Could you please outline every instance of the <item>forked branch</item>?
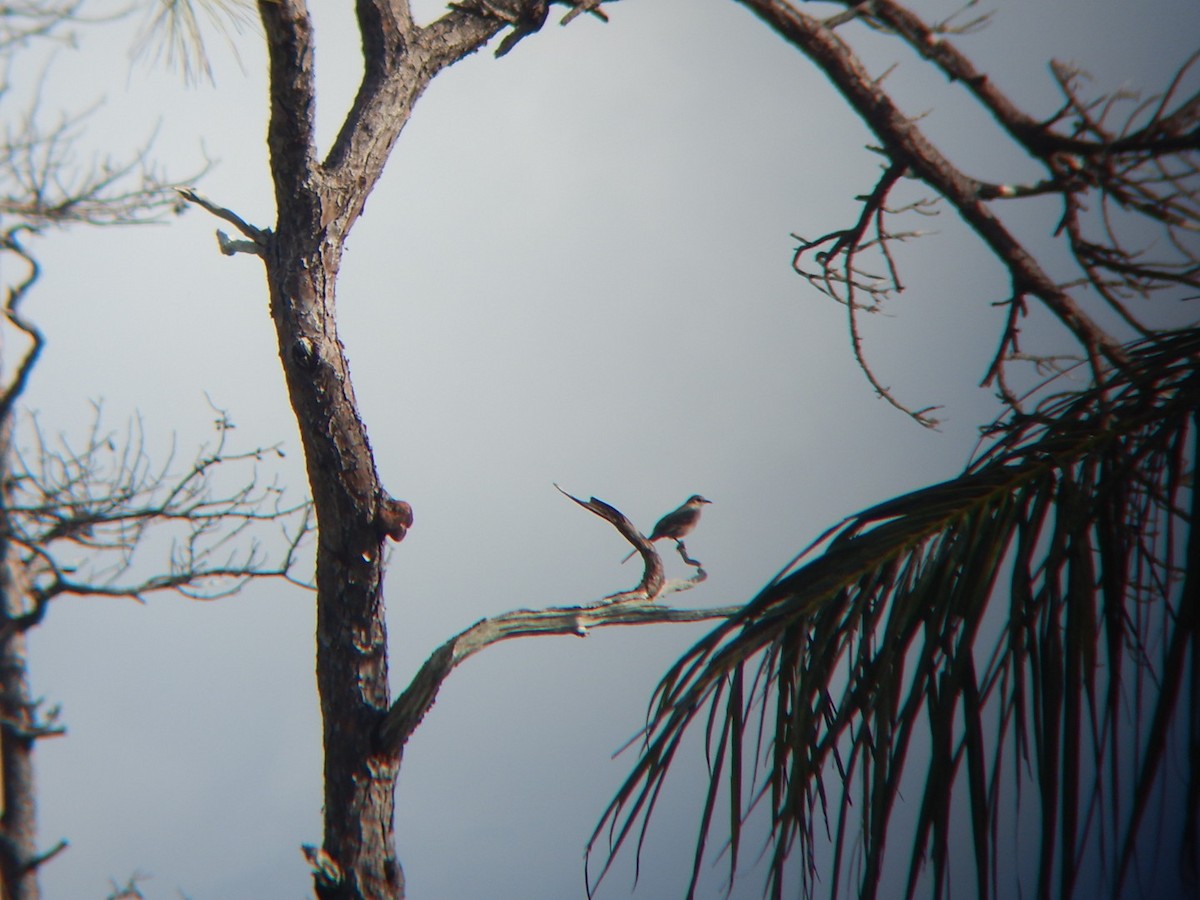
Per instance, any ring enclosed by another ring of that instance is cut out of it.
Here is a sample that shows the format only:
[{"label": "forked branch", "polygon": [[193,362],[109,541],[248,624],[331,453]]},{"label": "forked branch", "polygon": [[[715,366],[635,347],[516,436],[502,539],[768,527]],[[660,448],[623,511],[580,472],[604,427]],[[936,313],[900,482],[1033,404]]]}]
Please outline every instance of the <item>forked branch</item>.
[{"label": "forked branch", "polygon": [[[303,544],[313,529],[309,502],[288,503],[277,484],[259,482],[258,463],[281,452],[273,447],[234,453],[226,447],[231,424],[224,413],[218,414],[216,443],[200,450],[194,461],[176,474],[171,457],[161,466],[151,466],[139,426],[120,439],[100,428],[100,409],[81,450],[61,438],[51,443],[33,420],[33,448],[14,455],[6,513],[10,539],[20,550],[32,604],[26,614],[8,619],[6,629],[24,630],[39,622],[49,601],[62,594],[127,597],[139,600],[154,592],[173,591],[195,599],[213,599],[235,593],[248,579],[277,578],[307,587],[295,574]],[[168,563],[149,575],[141,563],[152,534],[170,542]],[[228,488],[223,486],[236,468],[250,471]]]},{"label": "forked branch", "polygon": [[[1098,380],[1107,366],[1127,364],[1119,339],[1103,327],[1087,305],[1092,291],[1122,318],[1133,334],[1145,336],[1154,332],[1133,314],[1131,301],[1162,292],[1179,300],[1196,296],[1200,282],[1200,93],[1188,92],[1200,54],[1187,58],[1162,95],[1144,100],[1126,92],[1090,99],[1081,93],[1079,73],[1056,63],[1054,73],[1065,99],[1061,110],[1047,121],[1037,120],[1019,108],[946,37],[962,28],[928,24],[894,0],[849,4],[850,12],[823,21],[801,12],[795,0],[738,0],[821,68],[877,138],[889,164],[876,192],[864,199],[863,215],[856,227],[802,243],[798,256],[828,245],[819,271],[797,270],[822,290],[851,305],[851,327],[857,356],[877,390],[888,397],[888,390],[869,372],[855,329],[853,298],[859,291],[875,299],[900,284],[886,246],[902,235],[888,234],[877,222],[874,241],[863,231],[871,212],[882,218],[881,198],[899,172],[911,172],[951,206],[1008,272],[1012,298],[998,357],[989,367],[985,383],[1001,383],[1006,362],[1027,358],[1016,350],[1018,326],[1028,300],[1036,300],[1057,317],[1081,347]],[[859,21],[903,41],[953,81],[963,85],[1030,160],[1045,167],[1045,175],[1017,185],[981,180],[955,166],[901,108],[843,37]],[[1028,242],[1017,239],[990,204],[1055,194],[1063,198],[1063,216],[1058,230],[1083,274],[1076,284],[1052,276]],[[854,251],[871,246],[883,254],[888,273],[872,277],[852,266]],[[1017,392],[1001,384],[1001,397],[1011,403]]]},{"label": "forked branch", "polygon": [[185,200],[201,207],[211,214],[234,225],[248,240],[244,241],[230,240],[221,229],[216,232],[220,249],[223,254],[229,256],[239,252],[245,252],[263,256],[270,233],[270,229],[261,229],[249,224],[236,213],[211,201],[193,188],[176,188],[176,192]]},{"label": "forked branch", "polygon": [[698,621],[729,618],[740,610],[740,605],[707,609],[678,609],[661,606],[654,602],[669,594],[692,588],[705,577],[702,568],[692,579],[667,581],[664,577],[662,563],[653,547],[625,515],[614,507],[594,497],[584,501],[558,488],[567,497],[610,523],[628,540],[640,549],[649,551],[649,562],[638,586],[584,605],[515,610],[479,621],[442,644],[427,660],[381,721],[378,734],[380,753],[399,757],[406,742],[435,702],[442,683],[459,664],[488,646],[513,638],[543,635],[571,635],[585,638],[593,628]]},{"label": "forked branch", "polygon": [[[880,381],[869,362],[863,347],[858,318],[859,311],[876,312],[887,297],[903,290],[891,244],[920,236],[920,232],[892,232],[886,224],[888,215],[910,211],[928,212],[929,202],[921,202],[900,210],[889,209],[886,204],[889,194],[908,169],[905,164],[894,161],[887,166],[870,194],[857,198],[863,203],[859,217],[852,227],[831,232],[811,241],[793,234],[800,243],[793,256],[792,268],[823,293],[846,306],[853,353],[860,368],[879,396],[926,427],[936,427],[938,421],[931,417],[932,408],[913,410],[895,397],[891,389]],[[877,256],[876,262],[884,267],[886,274],[876,275],[863,270],[856,262],[859,255],[872,250]],[[815,270],[808,270],[806,257],[810,253],[817,266]]]}]

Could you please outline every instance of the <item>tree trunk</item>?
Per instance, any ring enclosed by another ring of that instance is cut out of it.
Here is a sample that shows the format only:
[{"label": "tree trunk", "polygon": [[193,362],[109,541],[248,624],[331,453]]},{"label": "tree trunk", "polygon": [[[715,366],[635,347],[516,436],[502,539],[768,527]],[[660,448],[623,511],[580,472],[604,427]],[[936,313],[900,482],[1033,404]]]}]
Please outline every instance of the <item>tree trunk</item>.
[{"label": "tree trunk", "polygon": [[394,852],[394,792],[399,760],[378,751],[378,726],[390,703],[383,599],[382,536],[376,524],[380,493],[373,457],[357,407],[334,317],[334,287],[340,261],[340,241],[306,239],[307,235],[282,233],[270,238],[267,255],[272,310],[291,401],[300,429],[318,521],[317,582],[317,670],[324,738],[324,858],[337,867],[314,875],[319,897],[394,900],[403,897],[403,874]]},{"label": "tree trunk", "polygon": [[385,535],[400,540],[411,522],[411,509],[383,493],[363,423],[359,417],[346,358],[336,330],[335,286],[345,239],[361,212],[420,93],[439,70],[479,48],[507,22],[479,10],[456,7],[427,29],[414,26],[405,1],[360,0],[354,5],[363,41],[363,81],[327,159],[318,163],[314,138],[316,94],[313,63],[313,26],[304,0],[258,0],[269,52],[271,110],[268,139],[277,210],[275,232],[249,232],[264,256],[282,364],[302,440],[317,519],[317,676],[323,719],[325,763],[325,834],[320,854],[311,858],[319,897],[397,900],[405,895],[403,877],[394,846],[394,793],[401,751],[381,749],[380,724],[390,705],[383,598],[382,544]]},{"label": "tree trunk", "polygon": [[38,859],[36,841],[37,811],[33,754],[36,737],[35,707],[29,685],[24,634],[15,624],[28,610],[30,600],[24,566],[17,549],[10,540],[8,484],[11,423],[5,420],[0,426],[0,780],[3,790],[3,812],[0,816],[0,895],[7,900],[37,900],[40,896],[37,874]]},{"label": "tree trunk", "polygon": [[324,764],[324,835],[319,857],[314,859],[314,887],[321,900],[400,900],[404,895],[403,873],[396,857],[394,834],[394,789],[399,766],[396,754],[379,754],[376,734],[390,701],[382,584],[382,535],[376,523],[381,492],[372,453],[358,412],[346,358],[336,330],[335,288],[349,218],[326,169],[314,161],[312,27],[302,2],[260,3],[271,56],[272,113],[268,136],[277,205],[276,230],[263,235],[262,246],[282,365],[302,441],[318,525],[317,572],[317,678],[323,722]]}]

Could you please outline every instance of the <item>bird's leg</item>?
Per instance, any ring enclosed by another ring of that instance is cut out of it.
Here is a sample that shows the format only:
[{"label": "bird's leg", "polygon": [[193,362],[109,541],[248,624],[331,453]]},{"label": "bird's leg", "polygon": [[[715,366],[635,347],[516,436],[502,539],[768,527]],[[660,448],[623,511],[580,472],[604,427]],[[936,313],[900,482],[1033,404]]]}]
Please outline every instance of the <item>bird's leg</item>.
[{"label": "bird's leg", "polygon": [[676,548],[682,560],[688,565],[698,570],[699,574],[703,575],[704,573],[701,562],[690,557],[687,550],[686,546],[682,540],[676,538]]}]

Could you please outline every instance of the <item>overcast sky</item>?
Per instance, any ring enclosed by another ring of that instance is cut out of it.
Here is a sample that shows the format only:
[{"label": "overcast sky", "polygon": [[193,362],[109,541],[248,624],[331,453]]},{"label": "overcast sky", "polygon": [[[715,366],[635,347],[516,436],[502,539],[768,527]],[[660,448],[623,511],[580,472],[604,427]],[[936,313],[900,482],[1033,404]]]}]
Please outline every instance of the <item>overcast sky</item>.
[{"label": "overcast sky", "polygon": [[[394,551],[387,582],[394,690],[445,638],[482,617],[515,608],[588,602],[637,581],[616,532],[559,495],[552,484],[614,503],[644,528],[696,491],[714,501],[688,545],[711,577],[676,605],[713,606],[745,601],[812,537],[861,507],[958,472],[997,405],[978,385],[997,340],[1007,280],[949,214],[916,224],[935,232],[901,252],[906,292],[864,325],[866,349],[881,380],[913,407],[940,405],[941,430],[924,430],[875,397],[851,357],[844,312],[789,270],[795,233],[812,237],[850,224],[879,170],[869,135],[814,68],[729,0],[632,0],[611,6],[609,25],[584,16],[565,29],[550,25],[500,61],[483,52],[440,75],[421,100],[349,243],[339,289],[340,329],[385,487],[414,504],[417,525]],[[102,898],[113,880],[143,871],[147,897],[216,900],[309,897],[311,880],[298,845],[320,842],[320,731],[313,674],[313,598],[297,588],[263,584],[223,602],[58,600],[30,641],[34,692],[62,708],[68,736],[38,745],[43,845],[67,837],[72,847],[43,870],[48,898]],[[582,848],[604,806],[635,760],[611,755],[636,731],[657,678],[705,628],[659,626],[505,643],[456,670],[406,751],[397,800],[399,851],[413,900],[582,897]],[[211,435],[211,401],[229,411],[240,446],[283,443],[280,480],[304,493],[303,462],[276,355],[261,264],[217,254],[214,219],[195,209],[166,227],[50,234],[35,246],[46,273],[26,306],[50,340],[26,400],[51,432],[81,430],[97,398],[114,429],[139,412],[156,453],[174,437],[182,455]],[[259,226],[274,224],[266,161],[264,56],[253,28],[236,40],[240,61],[214,43],[215,87],[185,88],[174,73],[127,58],[135,25],[116,24],[56,51],[44,77],[43,109],[79,109],[100,101],[89,137],[101,152],[122,158],[155,133],[154,157],[181,179],[215,161],[200,190]],[[1039,116],[1058,104],[1046,60],[1073,60],[1096,75],[1095,90],[1159,84],[1194,48],[1200,13],[1194,1],[998,3],[992,27],[959,43],[1003,86]],[[994,181],[1035,176],[986,120],[895,43],[863,40],[873,73],[900,64],[889,80],[901,101],[970,173]],[[680,896],[690,864],[704,765],[699,755],[681,763],[652,828],[636,897]],[[355,90],[360,62],[349,4],[315,0],[320,136],[327,147]],[[1054,229],[1046,206],[1011,222],[1031,236]],[[622,866],[600,896],[630,897],[633,877]],[[1039,315],[1027,330],[1050,347],[1060,335]],[[762,879],[748,874],[733,896],[758,897]],[[44,71],[39,62],[12,79],[26,91]],[[955,5],[917,2],[929,20]],[[419,17],[437,16],[440,3],[419,2]],[[703,896],[721,896],[719,873]],[[20,90],[4,100],[12,118]]]}]

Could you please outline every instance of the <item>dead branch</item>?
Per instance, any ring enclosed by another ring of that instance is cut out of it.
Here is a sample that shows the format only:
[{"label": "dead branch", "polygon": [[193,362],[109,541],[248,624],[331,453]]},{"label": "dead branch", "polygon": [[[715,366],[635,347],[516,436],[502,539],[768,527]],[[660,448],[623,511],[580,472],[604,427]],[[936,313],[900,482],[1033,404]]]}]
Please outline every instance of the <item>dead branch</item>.
[{"label": "dead branch", "polygon": [[[811,242],[793,234],[800,243],[793,256],[792,268],[821,292],[846,306],[853,354],[858,365],[877,394],[892,406],[904,412],[925,427],[937,427],[938,421],[929,415],[933,408],[914,410],[896,398],[891,389],[880,381],[869,362],[863,347],[858,321],[859,311],[876,312],[887,297],[904,290],[890,245],[918,236],[919,232],[893,232],[886,226],[886,216],[895,212],[922,211],[929,203],[912,204],[904,210],[892,211],[886,205],[889,194],[907,171],[907,165],[893,160],[885,169],[870,194],[858,198],[862,204],[858,219],[851,227],[829,233]],[[868,275],[855,264],[859,254],[875,250],[888,274],[882,276]],[[809,272],[804,266],[805,256],[811,252],[819,268]],[[868,298],[865,303],[857,298],[863,292]]]},{"label": "dead branch", "polygon": [[234,212],[211,201],[193,188],[176,188],[176,193],[185,200],[200,206],[211,214],[233,224],[249,241],[231,241],[220,229],[216,232],[220,249],[224,255],[232,255],[238,252],[247,252],[262,256],[271,230],[258,228],[249,224]]},{"label": "dead branch", "polygon": [[680,541],[678,549],[685,562],[697,569],[697,575],[685,580],[665,580],[662,562],[655,548],[621,511],[594,496],[585,502],[555,485],[556,489],[577,504],[613,525],[646,558],[646,568],[639,585],[584,605],[515,610],[479,621],[446,641],[433,652],[381,720],[378,732],[379,751],[398,758],[409,738],[434,703],[443,682],[460,663],[489,646],[509,639],[542,635],[572,635],[585,638],[592,629],[612,626],[701,621],[728,617],[740,611],[740,606],[700,609],[676,609],[655,604],[666,595],[692,588],[707,577],[699,562],[690,558]]},{"label": "dead branch", "polygon": [[[1010,402],[1017,393],[1001,383],[1007,363],[1028,358],[1017,350],[1017,333],[1030,298],[1048,308],[1074,337],[1097,378],[1106,366],[1125,364],[1118,340],[1101,327],[1086,305],[1091,290],[1137,335],[1154,332],[1133,310],[1133,301],[1164,293],[1178,300],[1198,295],[1200,283],[1200,94],[1184,92],[1200,62],[1200,52],[1187,59],[1161,95],[1144,99],[1129,91],[1089,99],[1084,92],[1081,72],[1059,64],[1052,71],[1065,100],[1058,114],[1042,122],[1017,107],[994,81],[978,70],[946,35],[976,28],[983,22],[929,24],[894,0],[846,3],[847,12],[822,22],[805,14],[790,0],[739,0],[820,67],[879,139],[890,173],[909,171],[946,200],[1010,273],[1012,298],[997,356],[990,363],[983,383],[998,385],[1002,399]],[[903,113],[841,36],[856,22],[899,39],[968,91],[1045,172],[1044,177],[1015,185],[975,178],[952,164]],[[874,305],[853,302],[860,292],[876,302],[901,286],[889,248],[898,236],[882,227],[882,198],[890,186],[884,178],[867,198],[857,225],[799,245],[794,266],[814,286],[848,305],[855,355],[877,391],[890,400],[889,390],[873,376],[862,352],[856,326],[856,312]],[[1027,244],[1014,237],[989,206],[989,202],[1061,195],[1064,209],[1059,230],[1084,278],[1066,286],[1053,278]],[[882,255],[888,275],[872,277],[854,264],[854,253],[872,247]],[[824,246],[816,272],[804,269],[800,258]],[[865,224],[874,211],[875,233],[868,238]]]},{"label": "dead branch", "polygon": [[28,267],[26,276],[7,287],[3,312],[8,321],[29,339],[29,344],[25,349],[9,381],[0,388],[0,422],[7,421],[11,417],[16,400],[22,395],[43,348],[45,343],[43,334],[33,322],[25,318],[20,309],[21,303],[40,276],[40,268],[35,258],[27,252],[18,239],[19,229],[13,228],[0,237],[0,253],[8,251]]},{"label": "dead branch", "polygon": [[48,126],[36,100],[17,124],[18,138],[0,144],[0,214],[18,219],[26,229],[38,229],[48,226],[82,223],[100,225],[157,223],[183,209],[166,176],[152,162],[150,152],[156,136],[152,134],[125,159],[90,154],[84,162],[76,162],[84,129],[96,109],[61,114]]},{"label": "dead branch", "polygon": [[35,39],[52,40],[67,44],[70,40],[69,34],[57,33],[67,24],[75,21],[83,4],[81,0],[68,0],[60,3],[30,2],[7,2],[0,10],[0,54],[7,54],[19,47],[25,46]]},{"label": "dead branch", "polygon": [[[48,601],[63,594],[142,598],[151,593],[171,590],[196,600],[230,596],[250,579],[277,578],[308,587],[295,573],[301,548],[313,529],[310,503],[289,503],[277,483],[260,481],[259,464],[268,457],[282,454],[277,446],[234,452],[226,446],[232,425],[224,411],[219,411],[214,445],[202,447],[191,463],[176,473],[173,453],[161,465],[152,467],[139,421],[121,438],[103,429],[99,406],[83,448],[76,448],[65,438],[49,441],[34,417],[30,417],[33,446],[13,455],[7,513],[11,541],[22,550],[23,565],[30,578],[31,610],[6,622],[9,630],[25,630],[40,621]],[[148,545],[160,546],[167,545],[167,567],[146,575]],[[281,550],[266,553],[266,543],[283,545]],[[233,473],[249,470],[240,481]]]},{"label": "dead branch", "polygon": [[469,657],[493,644],[513,638],[555,634],[585,637],[594,628],[624,625],[642,625],[672,622],[691,622],[730,617],[740,610],[740,605],[705,609],[678,609],[652,605],[644,597],[615,595],[589,605],[517,610],[479,621],[442,644],[427,660],[381,721],[379,736],[380,753],[398,755],[427,712],[433,706],[442,683],[456,666]]}]

